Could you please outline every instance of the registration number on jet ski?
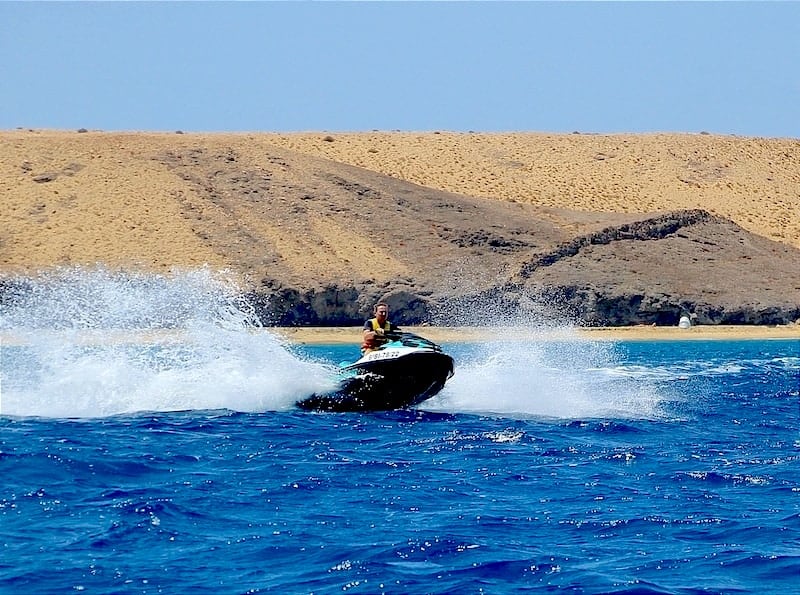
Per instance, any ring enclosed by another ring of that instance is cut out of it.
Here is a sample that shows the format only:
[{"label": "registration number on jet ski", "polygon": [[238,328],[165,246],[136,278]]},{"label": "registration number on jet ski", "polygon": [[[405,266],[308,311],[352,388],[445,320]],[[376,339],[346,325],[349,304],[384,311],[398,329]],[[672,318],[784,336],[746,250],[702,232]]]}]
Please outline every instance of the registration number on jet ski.
[{"label": "registration number on jet ski", "polygon": [[394,359],[400,357],[403,353],[399,351],[376,351],[370,353],[366,355],[364,359],[367,361],[372,361]]}]

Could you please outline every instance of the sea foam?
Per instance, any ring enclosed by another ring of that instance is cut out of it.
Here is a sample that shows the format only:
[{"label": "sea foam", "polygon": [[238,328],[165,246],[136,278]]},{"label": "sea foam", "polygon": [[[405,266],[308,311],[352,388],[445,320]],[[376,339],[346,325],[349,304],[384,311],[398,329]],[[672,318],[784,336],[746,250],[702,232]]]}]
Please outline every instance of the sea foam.
[{"label": "sea foam", "polygon": [[225,409],[250,412],[287,409],[301,396],[332,387],[334,380],[330,367],[300,358],[287,343],[260,326],[248,304],[240,300],[237,285],[220,273],[198,270],[168,276],[109,272],[104,269],[68,269],[20,280],[24,289],[3,309],[0,330],[5,340],[0,363],[0,413],[6,415],[56,417],[94,417],[145,411],[171,411],[197,409]]}]

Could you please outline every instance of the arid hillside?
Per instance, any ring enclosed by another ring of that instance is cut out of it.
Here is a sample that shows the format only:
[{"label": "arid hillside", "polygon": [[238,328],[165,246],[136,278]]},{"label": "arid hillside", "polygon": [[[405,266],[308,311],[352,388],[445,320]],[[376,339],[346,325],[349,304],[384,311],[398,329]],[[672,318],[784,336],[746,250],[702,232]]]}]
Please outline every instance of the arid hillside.
[{"label": "arid hillside", "polygon": [[800,140],[753,138],[699,134],[600,135],[588,134],[553,135],[526,133],[507,134],[397,133],[317,134],[268,135],[269,142],[298,152],[351,164],[424,186],[467,195],[584,211],[635,213],[702,208],[736,222],[746,230],[800,247]]},{"label": "arid hillside", "polygon": [[800,317],[800,141],[692,135],[583,135],[404,133],[314,134],[213,134],[17,131],[0,132],[0,266],[7,300],[29,279],[54,267],[93,266],[160,273],[203,266],[232,271],[267,322],[282,324],[348,324],[359,321],[375,299],[388,299],[404,322],[451,321],[478,301],[505,313],[560,314],[592,324],[674,323],[683,311],[707,323],[787,323]]}]

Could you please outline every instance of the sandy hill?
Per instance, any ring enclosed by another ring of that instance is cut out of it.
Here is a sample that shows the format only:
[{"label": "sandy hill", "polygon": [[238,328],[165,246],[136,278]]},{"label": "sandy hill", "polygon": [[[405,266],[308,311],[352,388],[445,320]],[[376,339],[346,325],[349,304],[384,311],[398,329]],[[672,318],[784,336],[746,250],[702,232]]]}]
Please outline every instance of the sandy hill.
[{"label": "sandy hill", "polygon": [[8,280],[56,266],[95,265],[160,272],[203,265],[235,271],[268,319],[282,323],[344,324],[359,320],[373,299],[391,298],[410,322],[435,317],[437,305],[466,309],[478,299],[508,310],[554,308],[595,323],[671,322],[681,311],[693,311],[706,322],[787,322],[800,316],[800,141],[693,135],[586,135],[402,133],[314,134],[179,134],[24,131],[0,132],[0,269]]},{"label": "sandy hill", "polygon": [[800,248],[800,139],[749,138],[703,134],[599,135],[587,134],[554,135],[527,133],[504,134],[398,133],[318,134],[267,135],[270,143],[307,154],[347,163],[428,187],[474,196],[582,211],[637,213],[701,208],[730,219],[747,230]]}]

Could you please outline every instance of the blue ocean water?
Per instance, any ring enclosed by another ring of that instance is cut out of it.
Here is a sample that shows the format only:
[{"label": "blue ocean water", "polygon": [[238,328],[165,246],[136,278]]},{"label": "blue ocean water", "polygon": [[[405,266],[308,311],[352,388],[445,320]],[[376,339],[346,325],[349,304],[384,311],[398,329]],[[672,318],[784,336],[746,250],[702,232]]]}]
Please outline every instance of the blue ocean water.
[{"label": "blue ocean water", "polygon": [[562,329],[536,340],[445,344],[456,361],[456,374],[442,393],[419,410],[368,414],[306,413],[292,406],[299,397],[332,385],[335,363],[355,355],[355,346],[294,346],[250,325],[247,310],[206,277],[193,273],[178,282],[155,278],[121,280],[106,274],[76,273],[80,278],[57,283],[2,311],[0,364],[0,592],[5,593],[412,593],[508,593],[526,591],[589,593],[800,593],[800,343],[796,341],[591,342]]}]

